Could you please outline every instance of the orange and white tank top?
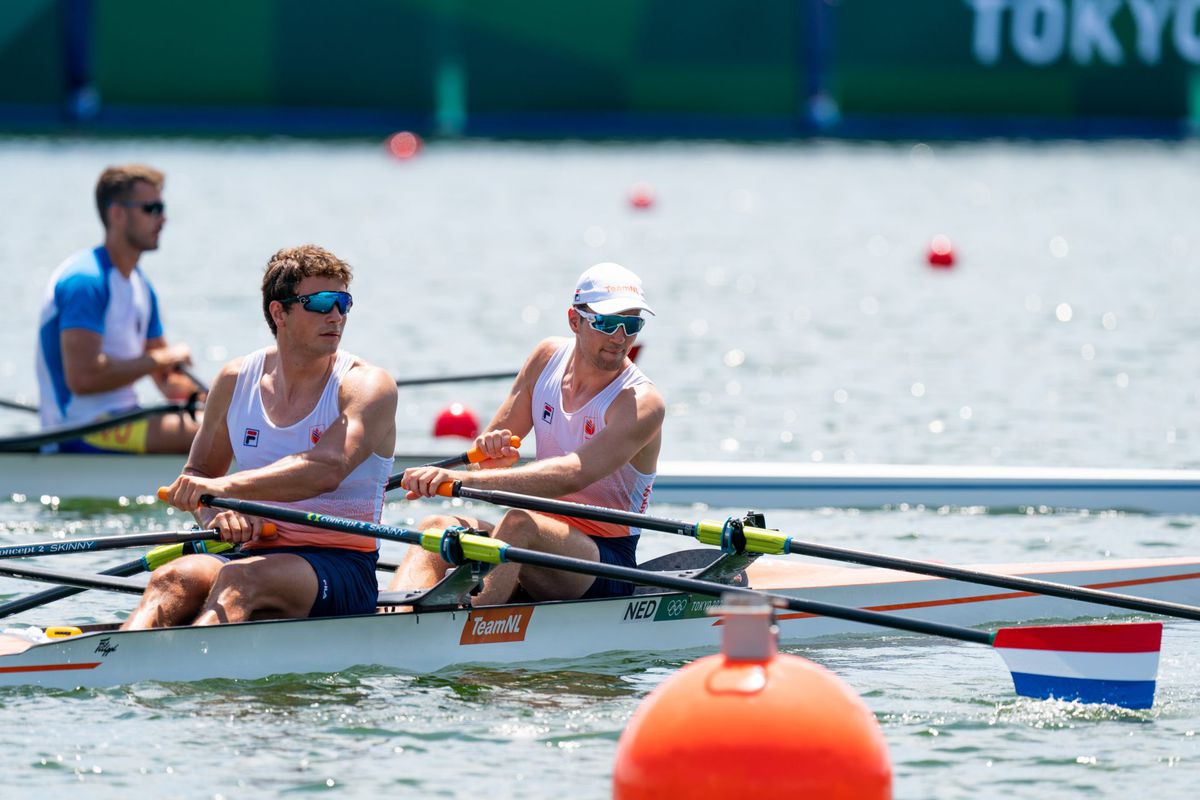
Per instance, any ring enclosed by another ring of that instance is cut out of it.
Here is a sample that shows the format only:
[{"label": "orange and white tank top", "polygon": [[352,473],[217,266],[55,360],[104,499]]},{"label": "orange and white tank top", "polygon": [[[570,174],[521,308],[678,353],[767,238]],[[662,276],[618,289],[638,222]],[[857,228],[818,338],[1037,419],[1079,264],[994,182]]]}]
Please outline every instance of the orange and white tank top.
[{"label": "orange and white tank top", "polygon": [[[540,460],[577,451],[583,444],[604,429],[606,411],[620,392],[630,387],[652,382],[632,363],[601,391],[581,408],[568,412],[563,408],[562,385],[565,370],[575,346],[574,340],[567,340],[555,352],[538,378],[531,398],[536,444],[536,459]],[[656,473],[643,474],[627,462],[617,470],[579,491],[563,496],[562,500],[642,513],[647,507]],[[614,524],[572,518],[564,521],[587,534],[602,537],[617,537],[640,534],[640,529]]]},{"label": "orange and white tank top", "polygon": [[[245,470],[265,466],[287,456],[307,451],[316,445],[321,435],[341,414],[338,398],[341,381],[354,363],[354,356],[338,351],[330,378],[312,411],[304,418],[289,426],[276,426],[268,417],[262,403],[260,387],[267,348],[247,355],[240,371],[227,417],[230,441],[239,469]],[[385,487],[393,461],[372,453],[347,476],[335,490],[299,502],[277,502],[272,504],[378,524],[383,506]],[[247,543],[244,548],[308,546],[333,547],[370,552],[378,549],[378,539],[324,530],[277,521],[277,537]]]}]

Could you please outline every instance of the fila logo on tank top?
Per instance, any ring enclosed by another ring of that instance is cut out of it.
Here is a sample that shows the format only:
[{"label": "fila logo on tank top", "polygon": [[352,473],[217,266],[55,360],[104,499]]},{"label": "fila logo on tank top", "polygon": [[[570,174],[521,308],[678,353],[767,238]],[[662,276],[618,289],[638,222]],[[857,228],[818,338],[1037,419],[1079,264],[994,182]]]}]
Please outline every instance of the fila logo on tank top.
[{"label": "fila logo on tank top", "polygon": [[[531,398],[537,447],[535,457],[539,460],[574,452],[604,429],[606,411],[620,392],[631,387],[651,382],[636,365],[630,364],[609,384],[581,408],[569,412],[563,407],[562,384],[566,366],[574,349],[574,340],[565,340],[554,353],[538,378]],[[562,496],[564,500],[642,513],[647,507],[656,473],[643,474],[627,462],[614,472],[578,492]],[[608,523],[571,519],[569,524],[592,536],[610,537],[640,534],[640,530]]]},{"label": "fila logo on tank top", "polygon": [[[287,456],[305,452],[316,446],[322,435],[341,415],[338,398],[341,382],[354,363],[354,356],[338,351],[331,375],[313,409],[303,418],[291,425],[278,427],[269,419],[262,402],[261,385],[267,348],[246,356],[239,374],[226,420],[232,449],[239,469],[250,469],[267,465]],[[372,453],[347,476],[335,490],[296,503],[278,502],[274,504],[332,516],[339,516],[369,522],[379,522],[383,503],[385,485],[391,470],[392,460]],[[325,546],[370,551],[377,549],[378,542],[366,537],[337,533],[280,522],[277,536],[264,543],[252,542],[247,547]]]}]

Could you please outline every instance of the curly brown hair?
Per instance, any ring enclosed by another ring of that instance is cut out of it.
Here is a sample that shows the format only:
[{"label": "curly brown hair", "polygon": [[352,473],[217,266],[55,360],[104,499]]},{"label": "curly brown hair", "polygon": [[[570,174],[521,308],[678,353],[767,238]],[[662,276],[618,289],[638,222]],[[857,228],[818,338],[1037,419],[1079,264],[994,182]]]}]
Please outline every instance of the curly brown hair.
[{"label": "curly brown hair", "polygon": [[270,314],[270,304],[274,301],[282,301],[295,296],[298,285],[305,277],[326,277],[338,280],[348,286],[352,279],[351,266],[323,248],[312,243],[278,250],[268,261],[262,281],[262,302],[264,316],[273,335],[277,334],[276,325]]},{"label": "curly brown hair", "polygon": [[165,175],[156,169],[140,164],[128,164],[130,165],[112,166],[105,169],[98,179],[95,190],[95,199],[99,215],[104,227],[108,228],[107,210],[115,202],[128,200],[137,182],[148,182],[161,192],[165,182]]}]

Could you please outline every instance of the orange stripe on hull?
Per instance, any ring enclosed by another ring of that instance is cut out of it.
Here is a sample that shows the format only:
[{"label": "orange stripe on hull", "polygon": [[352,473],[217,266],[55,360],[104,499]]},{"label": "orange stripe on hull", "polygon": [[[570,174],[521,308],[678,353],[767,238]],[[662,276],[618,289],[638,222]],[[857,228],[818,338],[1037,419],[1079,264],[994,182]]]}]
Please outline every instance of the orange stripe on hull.
[{"label": "orange stripe on hull", "polygon": [[30,672],[53,671],[82,670],[93,669],[99,666],[100,662],[92,663],[64,664],[0,667],[0,673],[19,673]]}]

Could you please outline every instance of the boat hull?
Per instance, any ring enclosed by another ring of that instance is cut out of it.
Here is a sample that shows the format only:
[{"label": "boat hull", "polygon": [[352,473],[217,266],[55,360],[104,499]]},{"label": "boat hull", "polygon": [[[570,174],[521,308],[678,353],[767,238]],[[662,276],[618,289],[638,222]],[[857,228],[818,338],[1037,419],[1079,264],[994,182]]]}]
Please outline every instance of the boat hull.
[{"label": "boat hull", "polygon": [[[903,505],[1070,508],[1176,514],[1200,514],[1200,470],[1150,470],[896,465],[835,465],[739,462],[661,462],[652,495],[655,504],[691,505],[698,503],[718,508],[796,509],[830,507],[877,508]],[[0,497],[112,498],[153,496],[158,486],[173,480],[183,468],[183,455],[108,455],[4,453],[0,455]],[[396,470],[438,459],[435,455],[400,454],[396,458]]]},{"label": "boat hull", "polygon": [[[102,631],[31,646],[12,635],[0,637],[0,685],[36,685],[59,688],[111,686],[145,681],[188,681],[211,678],[256,679],[287,673],[332,673],[356,666],[371,665],[419,674],[467,664],[544,668],[610,651],[667,653],[717,649],[720,623],[706,613],[716,599],[672,593],[648,593],[626,598],[307,620],[289,620],[128,632]],[[1103,616],[1113,610],[1100,606],[876,569],[819,566],[762,558],[747,571],[753,586],[786,594],[964,626]],[[974,567],[1188,604],[1200,604],[1200,558]],[[909,634],[834,619],[787,613],[778,618],[783,643],[799,643],[832,637]]]}]

